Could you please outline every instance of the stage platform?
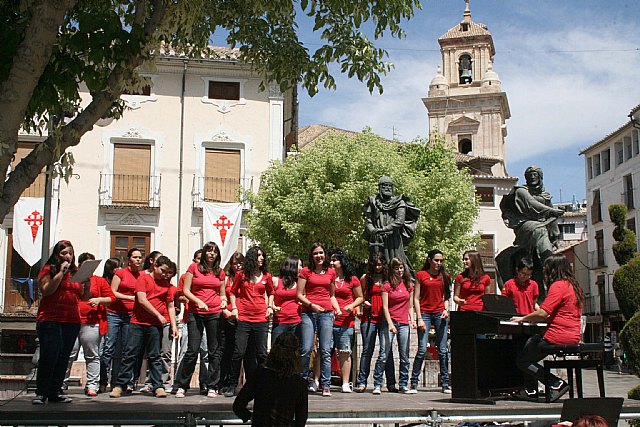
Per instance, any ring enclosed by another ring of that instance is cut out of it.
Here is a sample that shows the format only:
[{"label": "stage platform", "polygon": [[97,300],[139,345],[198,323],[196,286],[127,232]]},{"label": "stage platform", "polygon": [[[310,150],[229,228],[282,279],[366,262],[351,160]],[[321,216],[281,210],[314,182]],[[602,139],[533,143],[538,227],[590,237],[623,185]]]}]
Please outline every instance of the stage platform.
[{"label": "stage platform", "polygon": [[[207,425],[236,425],[241,424],[231,410],[233,399],[224,397],[208,398],[191,393],[181,400],[172,396],[160,399],[138,393],[118,399],[110,399],[106,393],[94,398],[83,396],[81,388],[72,388],[68,394],[75,400],[69,404],[50,404],[35,406],[31,404],[32,394],[21,395],[10,401],[0,401],[0,426],[47,425],[180,425],[184,426]],[[377,396],[370,394],[342,393],[334,386],[332,398],[324,398],[319,394],[309,394],[309,425],[361,425],[386,424],[397,425],[422,424],[430,421],[436,424],[452,424],[463,420],[472,421],[520,421],[542,419],[561,412],[562,403],[568,396],[553,404],[500,400],[494,405],[477,405],[450,403],[449,396],[433,389],[420,389],[418,394],[410,395],[384,392]],[[614,372],[605,372],[606,397],[624,397],[623,418],[640,418],[640,401],[627,399],[627,392],[640,381],[635,375],[619,375]],[[584,375],[585,397],[598,397],[595,371],[586,371]]]}]

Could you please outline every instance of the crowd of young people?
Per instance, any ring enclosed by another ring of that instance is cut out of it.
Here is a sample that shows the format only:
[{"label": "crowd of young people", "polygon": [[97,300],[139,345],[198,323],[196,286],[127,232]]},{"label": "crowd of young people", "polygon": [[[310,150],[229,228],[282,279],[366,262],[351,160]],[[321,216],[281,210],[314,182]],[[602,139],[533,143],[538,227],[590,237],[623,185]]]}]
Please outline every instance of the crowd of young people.
[{"label": "crowd of young people", "polygon": [[[193,256],[193,262],[175,287],[170,281],[176,273],[176,263],[154,250],[143,263],[142,252],[136,248],[129,249],[127,266],[121,269],[118,258],[107,260],[102,277],[93,277],[85,284],[71,282],[71,275],[77,270],[73,247],[69,241],[59,241],[38,278],[42,297],[36,325],[41,347],[35,404],[71,401],[62,391],[66,371],[78,350],[73,351],[77,337],[84,350],[87,367],[86,394],[91,397],[113,385],[110,396],[116,399],[132,392],[140,376],[142,361],[147,359],[147,382],[141,389],[161,398],[170,390],[179,399],[188,393],[197,362],[201,360],[199,392],[209,397],[235,395],[242,371],[249,381],[267,360],[270,324],[272,344],[285,332],[299,338],[299,369],[309,391],[331,396],[331,361],[335,352],[342,374],[341,392],[365,392],[377,338],[379,351],[373,375],[373,395],[381,395],[384,375],[388,390],[416,394],[427,348],[430,327],[434,327],[443,393],[450,393],[447,349],[449,312],[452,302],[461,310],[483,310],[482,295],[495,292],[477,251],[466,251],[463,256],[464,270],[452,281],[444,266],[444,254],[436,249],[428,253],[422,268],[413,278],[403,261],[394,257],[388,264],[382,255],[370,259],[366,273],[358,278],[350,257],[339,249],[330,254],[320,242],[312,244],[305,267],[298,256],[288,256],[280,266],[278,278],[271,275],[266,251],[259,246],[250,247],[246,254],[235,253],[223,269],[218,246],[209,241]],[[525,259],[518,265],[516,277],[505,284],[503,292],[514,299],[519,313],[526,314],[515,321],[550,319],[552,324],[560,299],[537,306],[537,284],[530,279],[532,267]],[[581,300],[574,281],[566,270],[555,265],[544,269],[551,284],[550,296],[559,298],[571,289],[575,291],[574,305]],[[561,324],[536,341],[526,345],[518,365],[530,373],[538,355],[533,349],[541,341],[554,343],[565,325]],[[360,325],[363,347],[354,387],[350,383],[351,357],[357,317]],[[172,341],[178,339],[180,328],[182,337],[173,386],[169,385]],[[572,334],[580,305],[560,311],[562,319],[571,319]],[[417,330],[417,350],[411,367],[409,353],[411,330]],[[398,389],[392,352],[394,341],[398,344],[399,364]],[[561,394],[567,386],[554,377],[554,390]],[[82,254],[79,262],[94,258],[91,254]]]}]

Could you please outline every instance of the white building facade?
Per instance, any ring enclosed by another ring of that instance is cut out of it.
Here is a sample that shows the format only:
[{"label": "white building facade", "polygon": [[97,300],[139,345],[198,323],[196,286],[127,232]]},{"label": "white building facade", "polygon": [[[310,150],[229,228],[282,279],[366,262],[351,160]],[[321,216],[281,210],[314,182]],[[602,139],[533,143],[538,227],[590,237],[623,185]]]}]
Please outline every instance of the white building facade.
[{"label": "white building facade", "polygon": [[588,236],[588,260],[590,273],[589,284],[589,295],[585,311],[603,324],[603,328],[610,328],[618,333],[625,320],[620,312],[619,305],[612,288],[613,275],[619,267],[615,259],[611,248],[615,242],[612,236],[614,226],[609,217],[608,208],[610,204],[625,204],[628,209],[626,226],[637,233],[637,226],[640,220],[638,205],[640,201],[640,193],[637,188],[640,181],[640,104],[632,109],[625,124],[599,141],[580,152],[585,158],[587,208]]}]

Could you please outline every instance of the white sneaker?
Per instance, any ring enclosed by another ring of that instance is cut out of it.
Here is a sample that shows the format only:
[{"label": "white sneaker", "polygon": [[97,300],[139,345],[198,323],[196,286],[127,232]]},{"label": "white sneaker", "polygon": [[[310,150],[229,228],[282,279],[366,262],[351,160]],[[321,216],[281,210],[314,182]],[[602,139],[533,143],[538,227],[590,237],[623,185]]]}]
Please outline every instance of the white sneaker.
[{"label": "white sneaker", "polygon": [[178,389],[175,395],[176,398],[184,398],[185,396],[185,390],[182,388],[178,388]]},{"label": "white sneaker", "polygon": [[452,392],[451,388],[449,387],[451,386],[445,386],[443,387],[442,388],[442,393],[449,394],[453,393]]},{"label": "white sneaker", "polygon": [[381,393],[381,388],[379,387],[375,387],[373,390],[372,394],[376,395],[380,395]]},{"label": "white sneaker", "polygon": [[313,379],[313,380],[309,382],[308,388],[309,392],[317,392],[319,388],[319,382],[315,379]]},{"label": "white sneaker", "polygon": [[352,393],[353,391],[353,387],[352,383],[343,383],[342,386],[342,392],[345,393]]},{"label": "white sneaker", "polygon": [[417,386],[412,386],[404,393],[409,394],[416,394],[418,393]]}]

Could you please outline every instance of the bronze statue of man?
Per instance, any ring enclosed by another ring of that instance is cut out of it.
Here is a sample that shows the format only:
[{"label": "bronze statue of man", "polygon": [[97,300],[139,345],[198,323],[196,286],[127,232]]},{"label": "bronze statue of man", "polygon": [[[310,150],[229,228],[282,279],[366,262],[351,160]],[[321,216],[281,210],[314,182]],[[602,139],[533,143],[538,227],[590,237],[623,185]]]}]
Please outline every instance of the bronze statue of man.
[{"label": "bronze statue of man", "polygon": [[541,297],[545,295],[542,286],[541,267],[556,248],[556,244],[560,234],[556,219],[564,214],[564,210],[553,207],[550,194],[544,190],[542,170],[536,166],[530,166],[525,171],[526,186],[515,186],[512,191],[502,199],[500,206],[505,225],[513,230],[516,236],[512,247],[501,252],[496,259],[500,275],[503,283],[514,275],[515,262],[524,255],[534,261],[534,278],[541,286]]},{"label": "bronze statue of man", "polygon": [[364,205],[365,230],[362,237],[369,242],[369,250],[371,257],[381,251],[388,263],[395,256],[403,261],[414,277],[415,275],[405,251],[405,247],[413,237],[415,233],[420,212],[406,197],[394,195],[394,187],[392,179],[387,176],[383,176],[378,180],[379,191],[377,195],[369,197]]}]

